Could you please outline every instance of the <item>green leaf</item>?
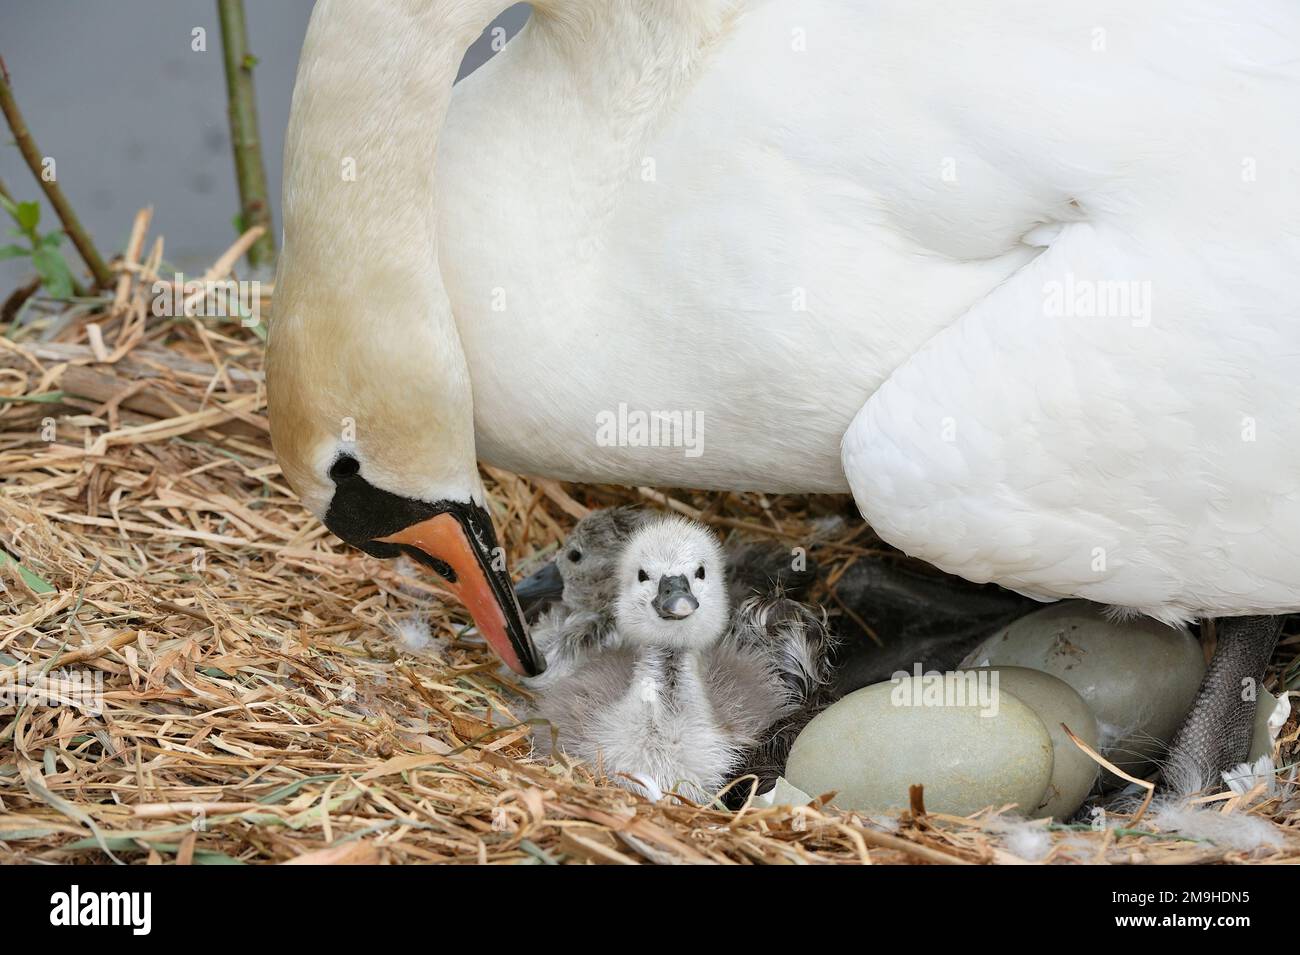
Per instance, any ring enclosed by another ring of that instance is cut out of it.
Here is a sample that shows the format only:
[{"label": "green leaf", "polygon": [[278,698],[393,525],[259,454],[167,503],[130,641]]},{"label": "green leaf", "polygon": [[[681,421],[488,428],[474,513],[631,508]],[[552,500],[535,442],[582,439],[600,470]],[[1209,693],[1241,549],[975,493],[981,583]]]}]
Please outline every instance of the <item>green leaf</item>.
[{"label": "green leaf", "polygon": [[39,244],[45,246],[56,248],[60,245],[64,237],[63,230],[56,230],[47,234],[39,239]]},{"label": "green leaf", "polygon": [[312,782],[333,780],[340,778],[340,774],[335,773],[306,777],[278,788],[272,792],[257,799],[259,803],[273,805],[293,795],[303,786]]},{"label": "green leaf", "polygon": [[33,265],[40,276],[48,294],[55,299],[66,299],[72,295],[74,282],[71,272],[66,262],[57,249],[46,246],[40,246],[32,254]]},{"label": "green leaf", "polygon": [[4,246],[0,246],[0,261],[19,258],[25,258],[31,254],[31,249],[14,244],[9,244]]},{"label": "green leaf", "polygon": [[15,841],[46,837],[58,834],[63,830],[51,827],[38,827],[23,829],[0,829],[0,840]]},{"label": "green leaf", "polygon": [[33,234],[40,219],[40,204],[34,201],[17,203],[15,218],[20,228],[26,233]]},{"label": "green leaf", "polygon": [[62,390],[28,395],[12,396],[6,396],[0,395],[0,405],[11,403],[60,403],[64,396],[64,392]]},{"label": "green leaf", "polygon": [[30,589],[37,594],[56,593],[56,588],[26,568],[7,553],[0,551],[0,566],[11,564],[15,567],[20,576]]},{"label": "green leaf", "polygon": [[204,850],[196,849],[193,858],[194,863],[198,865],[226,865],[243,866],[248,864],[243,861],[216,850]]},{"label": "green leaf", "polygon": [[[65,844],[59,848],[68,851],[73,851],[104,848],[121,852],[142,851],[136,840],[141,839],[147,841],[151,833],[139,833],[132,837],[124,837],[116,834],[107,836],[102,844],[91,838],[86,838]],[[243,861],[216,850],[196,849],[193,856],[193,863],[197,865],[247,865]],[[178,854],[180,843],[167,843],[149,842],[149,847],[166,854]],[[168,831],[178,827],[168,827]],[[183,828],[189,828],[188,824]]]}]

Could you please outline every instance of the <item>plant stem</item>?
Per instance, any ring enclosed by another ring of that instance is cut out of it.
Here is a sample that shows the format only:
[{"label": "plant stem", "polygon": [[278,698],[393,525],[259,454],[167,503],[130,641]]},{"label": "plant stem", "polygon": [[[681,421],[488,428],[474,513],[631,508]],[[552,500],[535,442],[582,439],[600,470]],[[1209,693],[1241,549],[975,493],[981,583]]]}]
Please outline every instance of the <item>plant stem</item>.
[{"label": "plant stem", "polygon": [[248,261],[255,267],[272,262],[275,255],[265,171],[261,151],[252,72],[254,60],[249,53],[243,0],[217,0],[225,66],[231,139],[241,203],[241,225],[244,230],[262,224],[267,230],[248,250]]},{"label": "plant stem", "polygon": [[43,155],[37,147],[19,110],[11,90],[8,71],[0,59],[0,107],[14,136],[15,143],[61,222],[64,230],[94,277],[97,287],[109,287],[113,282],[113,275],[67,200],[57,182],[43,174]]}]

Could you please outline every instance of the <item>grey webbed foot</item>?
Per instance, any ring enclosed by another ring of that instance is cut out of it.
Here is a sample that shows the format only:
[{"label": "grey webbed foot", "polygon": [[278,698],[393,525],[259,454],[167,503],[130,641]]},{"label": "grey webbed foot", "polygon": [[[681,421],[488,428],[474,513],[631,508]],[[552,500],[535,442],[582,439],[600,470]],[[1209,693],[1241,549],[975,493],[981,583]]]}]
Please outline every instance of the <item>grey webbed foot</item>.
[{"label": "grey webbed foot", "polygon": [[1245,761],[1249,754],[1258,693],[1285,618],[1280,616],[1221,617],[1217,622],[1217,645],[1190,711],[1175,736],[1163,775],[1163,788],[1183,794],[1189,794],[1218,784],[1221,772]]}]

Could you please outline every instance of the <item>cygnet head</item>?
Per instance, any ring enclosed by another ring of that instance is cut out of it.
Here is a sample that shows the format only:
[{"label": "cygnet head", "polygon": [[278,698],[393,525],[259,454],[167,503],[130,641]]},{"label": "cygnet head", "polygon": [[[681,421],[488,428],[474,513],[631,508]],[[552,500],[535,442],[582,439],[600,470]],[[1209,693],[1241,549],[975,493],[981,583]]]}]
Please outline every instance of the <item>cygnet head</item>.
[{"label": "cygnet head", "polygon": [[635,507],[623,506],[595,511],[579,521],[552,561],[516,585],[516,594],[529,615],[561,598],[569,611],[603,614],[611,614],[617,591],[618,560],[628,537],[646,516],[646,512]]},{"label": "cygnet head", "polygon": [[702,525],[674,516],[650,519],[632,534],[624,550],[618,568],[615,620],[621,638],[632,643],[688,649],[703,649],[713,644],[722,635],[728,620],[729,607],[722,552],[716,536]]},{"label": "cygnet head", "polygon": [[632,507],[622,506],[592,512],[577,524],[554,561],[563,582],[563,600],[571,609],[594,610],[612,603],[617,593],[618,558],[625,543],[634,530],[646,518],[646,512]]}]

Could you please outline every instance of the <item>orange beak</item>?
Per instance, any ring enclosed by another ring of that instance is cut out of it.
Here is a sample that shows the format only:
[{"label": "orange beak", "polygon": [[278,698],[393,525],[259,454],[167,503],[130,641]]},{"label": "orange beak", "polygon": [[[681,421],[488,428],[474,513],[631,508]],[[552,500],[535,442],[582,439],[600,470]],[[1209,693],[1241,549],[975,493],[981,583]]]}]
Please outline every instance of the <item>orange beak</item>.
[{"label": "orange beak", "polygon": [[460,599],[472,616],[478,629],[498,656],[514,671],[526,676],[538,676],[545,668],[545,660],[538,652],[527,630],[505,563],[504,551],[497,546],[495,533],[488,514],[477,506],[469,505],[440,513],[378,540],[422,553],[445,578],[449,589]]}]

